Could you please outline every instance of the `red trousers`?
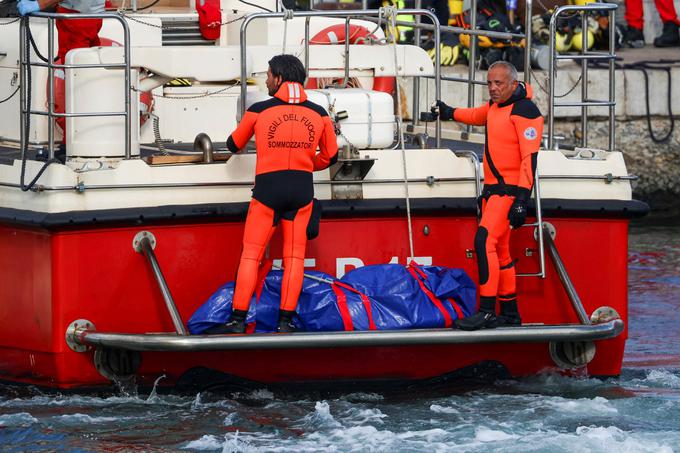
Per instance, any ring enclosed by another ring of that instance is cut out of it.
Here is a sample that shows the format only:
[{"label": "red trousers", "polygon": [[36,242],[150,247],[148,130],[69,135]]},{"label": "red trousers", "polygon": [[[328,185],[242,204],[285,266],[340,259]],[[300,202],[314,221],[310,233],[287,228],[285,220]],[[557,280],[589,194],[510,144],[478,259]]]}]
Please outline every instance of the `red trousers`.
[{"label": "red trousers", "polygon": [[[58,33],[58,58],[65,63],[65,56],[68,51],[77,48],[83,48],[99,46],[100,42],[98,34],[102,26],[102,19],[70,19],[68,20],[56,20],[56,26]],[[77,11],[68,9],[57,6],[56,13],[80,13]]]},{"label": "red trousers", "polygon": [[479,289],[480,297],[497,297],[500,302],[514,299],[516,295],[515,269],[510,254],[509,242],[510,238],[510,227],[508,217],[508,213],[514,200],[513,196],[505,196],[493,195],[483,202],[482,216],[475,239],[475,248],[477,256],[480,282]]},{"label": "red trousers", "polygon": [[[56,26],[58,33],[58,61],[61,65],[65,63],[65,56],[70,50],[78,48],[86,48],[100,45],[100,40],[98,34],[102,26],[102,19],[71,19],[67,20],[56,20]],[[65,87],[60,97],[55,97],[55,112],[60,113],[65,113]],[[66,143],[66,130],[64,117],[57,117],[56,122],[63,132],[63,136],[62,143]],[[78,11],[72,10],[57,6],[56,13],[79,13]],[[64,78],[64,70],[56,70],[54,76]]]},{"label": "red trousers", "polygon": [[[253,198],[250,203],[243,239],[243,249],[239,265],[233,302],[233,309],[247,311],[257,283],[258,269],[266,248],[276,228],[275,221],[275,211],[257,200]],[[284,271],[281,292],[281,302],[280,309],[288,311],[295,311],[301,290],[304,276],[304,260],[307,237],[307,229],[312,209],[312,202],[299,209],[292,220],[280,219],[283,229],[283,261]]]},{"label": "red trousers", "polygon": [[[642,0],[626,0],[625,3],[626,10],[625,17],[628,26],[641,30],[642,30],[644,25],[643,14],[643,4]],[[655,0],[655,4],[660,16],[662,22],[674,22],[680,26],[680,20],[678,19],[673,0]]]}]

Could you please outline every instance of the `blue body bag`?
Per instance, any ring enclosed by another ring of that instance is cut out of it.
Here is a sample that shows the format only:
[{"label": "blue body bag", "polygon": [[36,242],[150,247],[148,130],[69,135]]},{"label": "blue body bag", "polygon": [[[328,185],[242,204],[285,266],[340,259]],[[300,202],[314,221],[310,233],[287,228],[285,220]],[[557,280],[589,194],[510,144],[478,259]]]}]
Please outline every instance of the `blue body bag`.
[{"label": "blue body bag", "polygon": [[[384,264],[360,267],[349,272],[339,280],[321,272],[307,270],[304,280],[294,319],[295,326],[302,331],[383,330],[450,327],[455,319],[466,317],[474,313],[476,306],[476,286],[463,270],[436,266]],[[278,322],[281,286],[283,271],[273,269],[259,285],[251,302],[246,321],[249,332],[274,332]],[[229,282],[218,289],[193,315],[188,322],[188,329],[191,334],[200,334],[211,327],[227,322],[230,315],[235,282]]]}]

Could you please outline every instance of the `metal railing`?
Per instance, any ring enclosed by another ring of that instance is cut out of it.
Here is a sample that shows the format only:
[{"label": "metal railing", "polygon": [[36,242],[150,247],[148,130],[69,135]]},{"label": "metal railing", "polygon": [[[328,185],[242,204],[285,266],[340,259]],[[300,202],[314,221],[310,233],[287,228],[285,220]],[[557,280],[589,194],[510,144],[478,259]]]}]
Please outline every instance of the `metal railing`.
[{"label": "metal railing", "polygon": [[[42,115],[48,117],[48,153],[50,159],[54,158],[54,123],[56,118],[124,116],[125,120],[125,159],[131,159],[131,106],[130,83],[131,79],[130,56],[130,34],[128,25],[124,18],[119,15],[111,13],[88,14],[72,13],[54,13],[36,12],[30,16],[47,19],[48,29],[48,56],[46,62],[31,61],[30,53],[31,47],[29,40],[29,20],[21,22],[20,29],[20,143],[23,159],[26,151],[26,131],[27,115]],[[76,68],[125,69],[124,82],[125,110],[116,112],[74,113],[58,113],[54,111],[54,69],[74,69]],[[123,28],[124,40],[124,62],[115,64],[63,64],[54,63],[54,20],[81,20],[83,19],[113,19],[118,21]],[[27,103],[27,96],[29,88],[27,84],[29,66],[46,67],[48,71],[47,104],[47,111],[41,110],[34,110]]]},{"label": "metal railing", "polygon": [[[525,40],[524,68],[523,80],[526,82],[530,81],[530,63],[531,33],[520,33],[498,32],[486,30],[476,30],[476,23],[477,0],[471,0],[470,29],[443,25],[438,28],[444,33],[465,34],[470,35],[470,40],[468,78],[452,77],[440,77],[445,81],[468,83],[468,96],[467,107],[473,107],[475,99],[474,90],[474,85],[486,85],[486,82],[476,80],[476,73],[477,69],[475,64],[477,48],[477,36],[501,39],[510,39],[517,38]],[[413,27],[416,45],[420,45],[420,29],[433,30],[434,26],[427,24],[420,24],[418,17],[414,23],[398,21],[396,25]],[[419,125],[419,97],[420,88],[418,78],[414,81],[413,96],[413,125]],[[525,17],[525,30],[531,30],[531,18],[532,0],[526,0]],[[415,0],[415,8],[420,8],[423,0]],[[472,126],[465,126],[469,135]]]},{"label": "metal railing", "polygon": [[[549,27],[550,38],[549,45],[549,88],[548,99],[549,103],[548,122],[548,149],[554,149],[554,111],[556,107],[581,107],[581,126],[582,132],[581,147],[587,147],[588,139],[588,120],[587,115],[588,107],[597,106],[607,106],[609,110],[609,137],[608,150],[613,151],[615,147],[615,29],[615,11],[619,7],[615,4],[605,3],[582,5],[583,6],[571,5],[558,7],[552,15]],[[555,88],[556,62],[560,60],[575,60],[580,60],[581,66],[581,101],[555,103]],[[557,21],[560,16],[568,12],[577,13],[581,12],[582,43],[580,55],[557,55],[555,38]],[[609,52],[588,52],[588,15],[588,11],[608,11],[609,23]],[[593,100],[588,98],[588,64],[590,60],[609,60],[609,100]]]},{"label": "metal railing", "polygon": [[542,207],[540,187],[540,177],[538,171],[536,171],[534,182],[535,208],[536,214],[536,222],[522,225],[522,227],[535,227],[536,236],[537,238],[539,258],[539,271],[535,273],[517,273],[516,277],[538,277],[542,279],[546,277],[545,262],[544,237],[544,225],[542,211]]},{"label": "metal railing", "polygon": [[[380,10],[364,10],[324,11],[311,11],[295,12],[293,16],[307,18],[305,22],[305,67],[308,74],[309,70],[309,17],[329,17],[344,18],[346,35],[349,36],[349,23],[352,18],[372,21],[379,21],[381,16]],[[426,16],[431,20],[434,25],[427,25],[434,32],[435,48],[434,74],[435,82],[435,97],[440,100],[441,94],[440,42],[440,23],[432,11],[419,9],[409,9],[407,10],[399,10],[396,14],[410,14],[417,17]],[[259,19],[279,18],[283,19],[287,14],[283,12],[265,12],[251,14],[244,18],[240,31],[240,47],[241,61],[246,62],[247,36],[247,29],[250,23]],[[247,84],[241,83],[241,116],[246,112],[246,104]],[[349,39],[345,39],[345,80],[347,80],[349,72]],[[438,119],[436,126],[436,146],[441,146],[441,124]],[[248,75],[245,65],[241,63],[241,80],[245,81]],[[411,27],[415,23],[407,23]],[[418,26],[424,28],[425,23]]]}]

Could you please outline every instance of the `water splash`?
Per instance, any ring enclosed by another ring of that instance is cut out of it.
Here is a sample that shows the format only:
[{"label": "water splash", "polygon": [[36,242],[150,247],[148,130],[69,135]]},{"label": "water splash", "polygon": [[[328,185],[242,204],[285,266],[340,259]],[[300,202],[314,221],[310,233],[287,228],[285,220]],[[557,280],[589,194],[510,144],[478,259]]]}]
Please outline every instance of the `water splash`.
[{"label": "water splash", "polygon": [[161,401],[157,394],[157,389],[159,382],[167,376],[164,373],[163,375],[159,376],[154,382],[152,389],[147,399],[146,400],[147,403],[156,403]]}]

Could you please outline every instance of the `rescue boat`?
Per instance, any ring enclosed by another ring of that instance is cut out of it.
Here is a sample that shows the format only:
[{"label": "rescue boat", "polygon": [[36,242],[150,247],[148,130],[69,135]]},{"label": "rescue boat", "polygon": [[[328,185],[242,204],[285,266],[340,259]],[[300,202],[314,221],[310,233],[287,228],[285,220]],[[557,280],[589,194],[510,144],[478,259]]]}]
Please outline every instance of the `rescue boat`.
[{"label": "rescue boat", "polygon": [[[266,385],[384,385],[486,376],[524,376],[549,371],[614,377],[620,373],[627,334],[627,236],[629,219],[646,214],[648,206],[632,198],[631,181],[621,152],[614,149],[614,52],[583,52],[570,58],[609,60],[610,89],[606,100],[592,101],[584,89],[581,103],[560,103],[551,95],[545,146],[539,153],[538,173],[530,213],[532,220],[512,235],[512,255],[519,258],[518,299],[524,325],[470,332],[449,329],[319,332],[207,336],[187,334],[185,322],[218,287],[234,276],[239,259],[244,220],[254,176],[255,150],[231,156],[223,145],[246,106],[267,96],[263,81],[269,58],[283,52],[299,55],[312,79],[333,82],[307,91],[311,99],[327,108],[339,127],[340,161],[329,169],[315,174],[315,193],[324,205],[319,237],[308,244],[306,267],[340,277],[350,269],[368,264],[416,262],[463,269],[474,280],[478,279],[473,244],[477,220],[476,200],[483,182],[480,134],[443,132],[437,122],[430,138],[417,117],[445,90],[473,87],[441,76],[437,55],[434,63],[421,47],[391,43],[380,26],[398,25],[396,13],[416,15],[416,34],[428,29],[438,50],[440,33],[459,33],[463,30],[439,25],[435,16],[427,10],[292,11],[279,9],[275,0],[258,2],[259,8],[237,0],[222,0],[219,38],[203,39],[194,5],[105,13],[101,35],[120,45],[72,50],[62,64],[56,61],[55,19],[78,20],[75,14],[36,13],[24,21],[0,17],[0,129],[0,380],[61,389],[108,387],[117,380],[134,377],[139,385],[177,386],[190,386],[197,382]],[[594,149],[585,142],[575,149],[555,148],[553,109],[580,106],[585,123],[589,107],[608,108],[610,123],[610,149]],[[316,44],[311,38],[339,28],[345,29],[343,39]],[[65,155],[59,156],[60,130],[55,119],[65,117]],[[362,42],[345,38],[355,26],[369,31]],[[555,15],[594,9],[587,5],[556,8]],[[406,79],[412,85],[413,108],[404,105]],[[280,259],[280,238],[274,237],[270,259]],[[418,88],[422,82],[435,86],[429,98]],[[596,4],[613,18],[616,5]],[[376,79],[381,88],[394,86],[394,94],[372,89]],[[54,108],[62,91],[64,111]],[[405,121],[402,113],[410,109],[411,122]],[[565,57],[553,51],[552,60]]]}]

